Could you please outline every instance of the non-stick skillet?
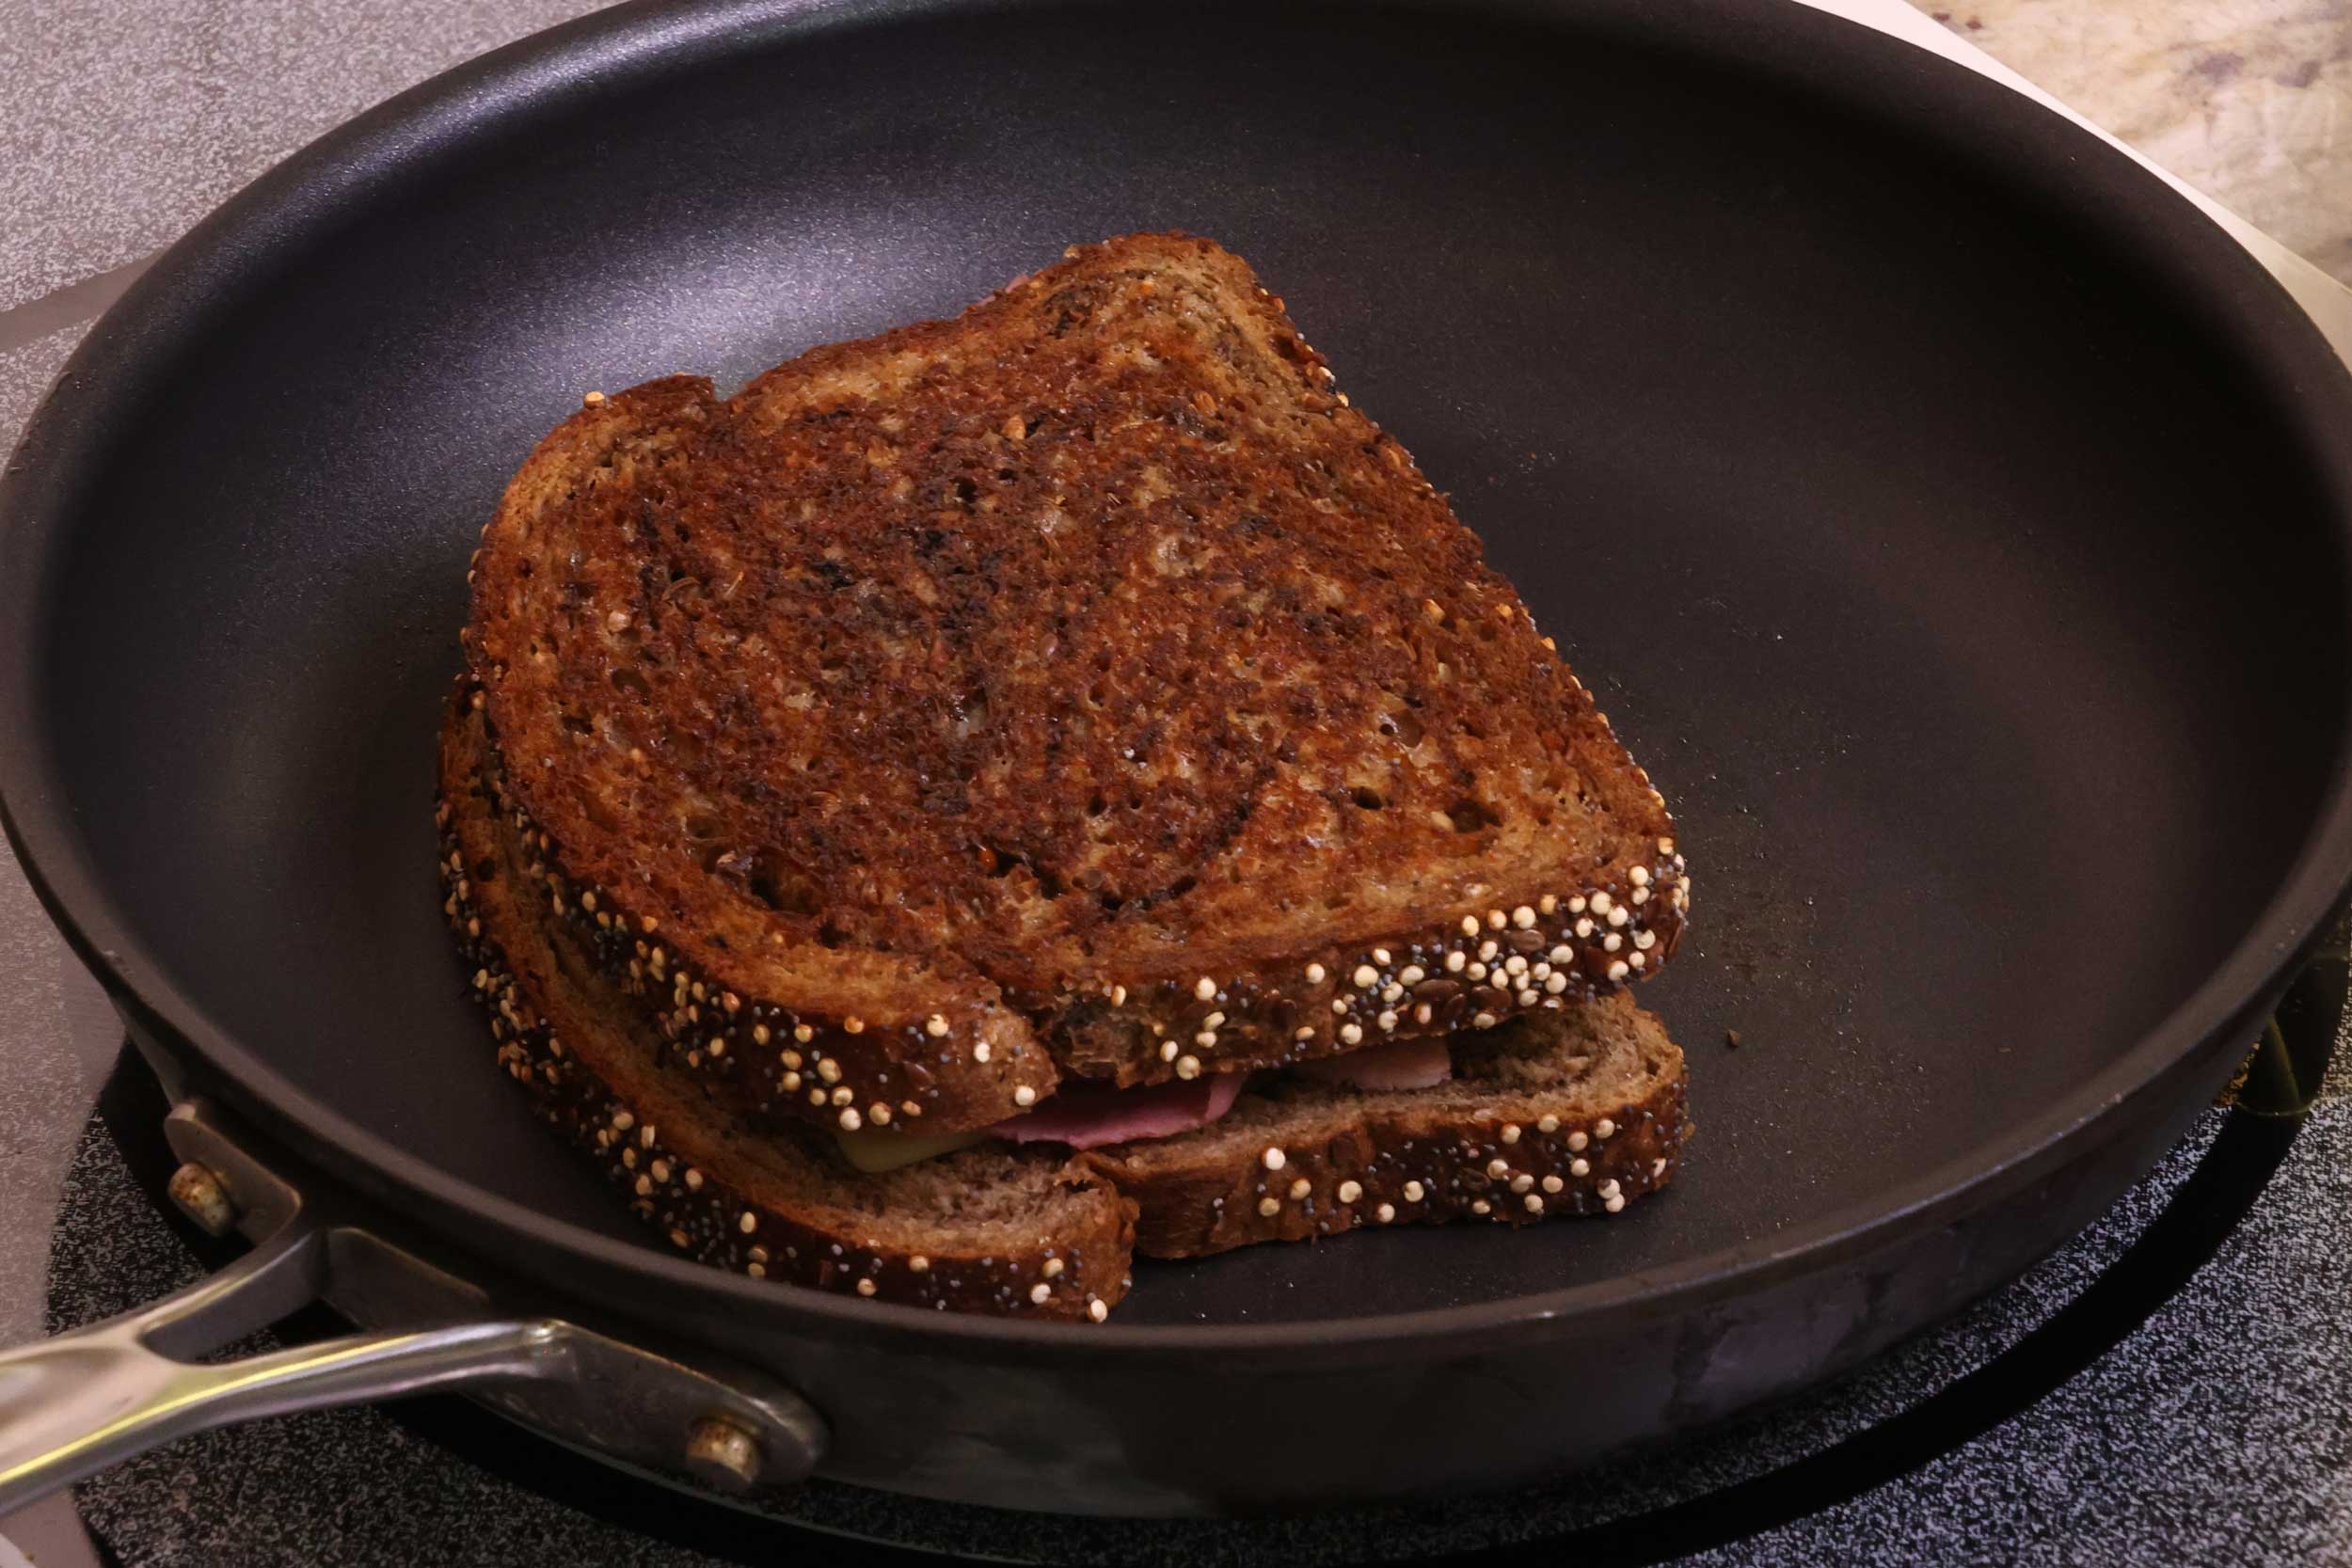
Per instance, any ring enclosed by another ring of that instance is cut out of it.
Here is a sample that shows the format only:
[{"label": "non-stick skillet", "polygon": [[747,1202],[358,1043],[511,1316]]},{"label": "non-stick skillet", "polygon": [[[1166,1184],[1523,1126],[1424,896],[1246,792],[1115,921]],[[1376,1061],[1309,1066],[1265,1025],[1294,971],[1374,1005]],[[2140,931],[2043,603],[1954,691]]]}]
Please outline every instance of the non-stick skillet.
[{"label": "non-stick skillet", "polygon": [[[89,335],[0,482],[0,787],[18,850],[173,1094],[183,1207],[266,1240],[233,1275],[142,1320],[0,1359],[0,1502],[186,1427],[312,1401],[463,1384],[568,1440],[650,1469],[775,1481],[810,1470],[916,1494],[1087,1512],[1205,1512],[1497,1485],[1580,1465],[1827,1377],[2000,1281],[2103,1208],[2224,1081],[2352,874],[2352,383],[2246,254],[2154,179],[2059,119],[1931,56],[1795,8],[1708,0],[1397,6],[901,3],[633,6],[528,41],[402,97],[292,159],[196,230]],[[1648,995],[1692,1051],[1697,1136],[1678,1188],[1617,1222],[1369,1236],[1141,1270],[1132,1301],[1103,1328],[945,1317],[729,1278],[655,1251],[499,1079],[448,951],[431,876],[430,756],[472,537],[507,473],[580,393],[685,368],[738,379],[805,345],[951,309],[1081,238],[1171,225],[1214,234],[1254,261],[1368,406],[1450,491],[1676,804],[1698,881],[1694,940]],[[370,1331],[258,1365],[172,1363],[319,1292]]]}]

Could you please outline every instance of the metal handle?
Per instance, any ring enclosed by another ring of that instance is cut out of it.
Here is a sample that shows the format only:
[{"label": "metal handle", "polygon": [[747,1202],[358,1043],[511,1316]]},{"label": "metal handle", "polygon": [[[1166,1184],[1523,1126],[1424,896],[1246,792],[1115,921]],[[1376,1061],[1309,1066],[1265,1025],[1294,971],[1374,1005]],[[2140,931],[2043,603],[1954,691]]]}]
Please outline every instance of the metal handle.
[{"label": "metal handle", "polygon": [[[171,1182],[171,1196],[193,1220],[216,1235],[236,1227],[258,1239],[256,1248],[216,1274],[146,1307],[0,1355],[0,1515],[143,1450],[198,1432],[272,1415],[444,1389],[467,1388],[503,1413],[627,1465],[731,1489],[804,1480],[824,1449],[824,1424],[798,1396],[744,1369],[714,1370],[550,1317],[498,1315],[485,1291],[429,1263],[345,1215],[325,1217],[291,1184],[255,1160],[212,1108],[196,1101],[175,1108],[166,1125],[175,1149],[189,1160]],[[197,1359],[321,1299],[371,1331],[226,1362]]]},{"label": "metal handle", "polygon": [[277,1414],[486,1381],[561,1375],[565,1360],[563,1325],[548,1321],[487,1321],[417,1331],[357,1335],[233,1361],[202,1364],[183,1358],[210,1352],[312,1298],[319,1236],[307,1226],[275,1240],[218,1274],[147,1307],[0,1356],[0,1514],[149,1448],[203,1430]]}]

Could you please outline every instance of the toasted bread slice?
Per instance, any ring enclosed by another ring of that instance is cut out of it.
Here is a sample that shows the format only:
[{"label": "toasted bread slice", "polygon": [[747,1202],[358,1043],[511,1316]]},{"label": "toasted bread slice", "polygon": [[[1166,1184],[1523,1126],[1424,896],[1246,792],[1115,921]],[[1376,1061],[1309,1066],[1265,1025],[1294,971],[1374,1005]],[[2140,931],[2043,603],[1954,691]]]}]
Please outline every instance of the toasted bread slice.
[{"label": "toasted bread slice", "polygon": [[664,1070],[631,998],[603,975],[548,900],[548,874],[481,779],[487,753],[484,726],[462,691],[442,734],[440,821],[446,908],[508,1074],[530,1091],[548,1123],[587,1153],[637,1215],[697,1259],[764,1277],[946,1309],[1104,1319],[1127,1290],[1132,1251],[1173,1259],[1375,1225],[1479,1217],[1517,1224],[1565,1213],[1612,1212],[1672,1179],[1685,1136],[1682,1058],[1658,1022],[1621,994],[1529,1016],[1453,1042],[1456,1078],[1431,1088],[1376,1092],[1275,1073],[1259,1081],[1220,1122],[1193,1133],[1121,1145],[1078,1156],[993,1141],[883,1174],[852,1170],[822,1132],[795,1127],[754,1133],[683,1075]]},{"label": "toasted bread slice", "polygon": [[849,1166],[824,1132],[798,1130],[764,1136],[738,1129],[690,1080],[660,1069],[646,1038],[617,1020],[623,998],[565,939],[517,833],[498,816],[479,772],[485,756],[483,727],[461,699],[444,728],[440,758],[441,872],[449,913],[509,1075],[529,1088],[548,1124],[588,1153],[636,1213],[696,1259],[752,1275],[938,1308],[1102,1319],[1127,1289],[1135,1209],[1105,1180],[1064,1152],[993,1143],[891,1172],[870,1175]]},{"label": "toasted bread slice", "polygon": [[[1402,449],[1331,389],[1331,374],[1242,261],[1199,238],[1143,234],[1084,248],[952,319],[809,352],[722,402],[704,380],[677,376],[590,404],[548,436],[513,481],[478,554],[467,644],[511,797],[552,873],[555,902],[692,1068],[769,1113],[936,1131],[985,1126],[1049,1094],[1063,1072],[1129,1084],[1281,1064],[1395,1037],[1489,1025],[1654,974],[1679,940],[1689,886],[1662,802],[1508,585]],[[781,1041],[851,1091],[848,1106],[776,1092]]]},{"label": "toasted bread slice", "polygon": [[1429,1088],[1375,1091],[1278,1074],[1252,1085],[1218,1122],[1193,1132],[1083,1155],[1140,1206],[1136,1249],[1146,1256],[1187,1259],[1269,1240],[1297,1240],[1366,1227],[1481,1218],[1517,1225],[1561,1214],[1613,1213],[1673,1179],[1687,1133],[1684,1059],[1659,1021],[1621,991],[1572,1007],[1523,1017],[1493,1031],[1454,1037],[1453,1080]]}]

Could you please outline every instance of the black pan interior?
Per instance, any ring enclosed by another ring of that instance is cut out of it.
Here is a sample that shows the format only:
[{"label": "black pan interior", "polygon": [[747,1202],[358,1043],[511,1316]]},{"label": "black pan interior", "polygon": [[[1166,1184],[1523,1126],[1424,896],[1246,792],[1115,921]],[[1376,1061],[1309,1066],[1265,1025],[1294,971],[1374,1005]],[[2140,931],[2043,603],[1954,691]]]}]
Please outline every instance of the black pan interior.
[{"label": "black pan interior", "polygon": [[[781,46],[550,84],[533,112],[418,129],[419,150],[359,208],[259,235],[119,437],[50,594],[40,697],[56,721],[59,773],[103,877],[177,986],[310,1095],[432,1164],[580,1226],[636,1237],[494,1071],[481,1020],[460,998],[433,890],[428,764],[473,537],[509,471],[580,394],[685,368],[731,384],[807,345],[951,310],[1076,241],[1149,226],[1211,233],[1252,260],[1363,405],[1411,447],[1536,610],[1677,807],[1697,881],[1695,939],[1647,995],[1692,1054],[1698,1137],[1681,1187],[1615,1222],[1372,1237],[1147,1270],[1121,1322],[1332,1319],[1513,1296],[1700,1257],[1884,1195],[1973,1151],[2110,1065],[2225,958],[2297,853],[2333,767],[2345,677],[2344,569],[2315,463],[2271,381],[2132,239],[2075,206],[2064,164],[2011,137],[1972,139],[1946,70],[1879,44],[1796,60],[1766,8],[1603,6],[1515,18],[1378,8],[1025,8],[954,17],[893,12]],[[2274,311],[2249,268],[2230,286]]]}]

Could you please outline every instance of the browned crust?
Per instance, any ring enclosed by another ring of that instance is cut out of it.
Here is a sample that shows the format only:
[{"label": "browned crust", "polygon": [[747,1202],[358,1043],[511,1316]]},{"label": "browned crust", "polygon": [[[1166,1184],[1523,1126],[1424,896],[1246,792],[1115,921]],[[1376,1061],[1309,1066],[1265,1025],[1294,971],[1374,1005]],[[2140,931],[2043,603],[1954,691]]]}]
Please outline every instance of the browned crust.
[{"label": "browned crust", "polygon": [[[656,922],[630,914],[619,895],[578,885],[560,869],[560,849],[510,790],[494,749],[485,749],[482,784],[502,823],[531,850],[525,868],[559,924],[554,937],[583,955],[627,1002],[628,1016],[661,1043],[661,1059],[755,1124],[958,1132],[992,1124],[1051,1094],[1059,1076],[1022,1020],[998,1002],[981,1001],[958,1013],[959,1028],[947,1029],[946,1015],[889,1025],[812,1008],[793,1009],[739,994],[714,979],[706,981],[676,953],[679,943]],[[473,705],[480,689],[468,676],[461,700]]]},{"label": "browned crust", "polygon": [[[1302,922],[1298,940],[1221,941],[1215,927],[1187,928],[1161,946],[1097,963],[1065,941],[1035,952],[971,931],[966,954],[823,952],[727,899],[681,894],[648,876],[627,882],[609,855],[584,860],[543,827],[548,808],[579,817],[534,689],[511,699],[535,740],[529,759],[507,758],[506,803],[536,843],[556,906],[611,977],[640,999],[680,1066],[757,1117],[933,1132],[984,1127],[1050,1095],[1061,1070],[1131,1085],[1329,1055],[1379,1040],[1471,1028],[1605,991],[1654,973],[1680,943],[1690,882],[1661,799],[1546,640],[1526,667],[1529,711],[1557,712],[1601,822],[1566,869],[1496,864],[1493,880],[1382,918]],[[552,432],[515,478],[493,527],[508,539],[571,497],[661,472],[714,418],[739,418],[771,388],[851,373],[871,361],[918,357],[1010,310],[1011,287],[961,318],[810,352],[722,405],[703,379],[673,376],[590,404]],[[1296,371],[1301,403],[1378,459],[1434,550],[1459,551],[1462,531],[1402,449],[1328,388],[1329,372],[1260,288],[1248,329],[1267,335]],[[1041,298],[1205,245],[1178,236],[1137,236],[1077,250],[1017,292]],[[1494,610],[1510,646],[1537,641],[1524,605],[1475,558],[1474,543],[1437,618]],[[506,661],[485,643],[479,595],[467,650],[497,718]],[[779,942],[805,968],[780,990],[758,958]],[[511,551],[487,563],[478,595],[517,569]],[[1204,246],[1245,280],[1239,261]]]},{"label": "browned crust", "polygon": [[444,730],[440,756],[440,872],[447,913],[472,974],[468,988],[488,1011],[501,1066],[532,1095],[543,1120],[588,1157],[643,1221],[698,1261],[760,1277],[947,1310],[1100,1320],[1126,1291],[1136,1207],[1073,1160],[1065,1169],[1070,1184],[1097,1191],[1090,1224],[1017,1254],[981,1255],[939,1237],[915,1249],[881,1243],[861,1231],[812,1223],[756,1164],[745,1158],[709,1108],[632,1069],[622,1055],[640,1048],[608,1022],[555,961],[542,927],[515,899],[531,882],[478,780],[479,734],[462,692]]},{"label": "browned crust", "polygon": [[1516,1016],[1596,999],[1656,972],[1680,942],[1688,908],[1689,874],[1671,838],[1661,837],[1652,855],[1561,891],[1532,893],[1527,903],[1492,902],[1383,941],[1313,946],[1237,968],[1204,957],[1147,986],[1092,986],[1064,996],[1054,1023],[1056,1051],[1071,1072],[1131,1085],[1210,1072],[1270,1068],[1343,1053],[1382,1041],[1490,1028]]},{"label": "browned crust", "polygon": [[[1226,978],[1167,979],[1137,992],[1120,986],[1064,997],[1057,1036],[1074,1070],[1128,1086],[1216,1071],[1264,1069],[1393,1039],[1486,1028],[1532,1010],[1552,1010],[1614,992],[1610,965],[1651,969],[1680,937],[1687,879],[1667,840],[1638,888],[1627,878],[1508,909],[1495,905],[1423,940],[1326,950]],[[579,888],[561,873],[553,844],[513,796],[492,752],[485,760],[485,783],[499,814],[535,852],[526,866],[567,936],[634,1005],[633,1016],[662,1042],[662,1059],[758,1127],[812,1122],[838,1127],[958,1131],[993,1124],[1049,1096],[1059,1078],[1030,1037],[1009,1035],[1001,1007],[983,1008],[986,1062],[939,1020],[888,1028],[781,1007],[714,988],[669,956],[660,932],[636,929],[615,897]]]},{"label": "browned crust", "polygon": [[1671,1065],[1648,1094],[1597,1109],[1569,1093],[1499,1095],[1490,1112],[1468,1117],[1408,1095],[1362,1097],[1361,1111],[1308,1142],[1281,1141],[1279,1168],[1220,1149],[1218,1158],[1186,1162],[1171,1148],[1130,1146],[1085,1155],[1141,1206],[1136,1250],[1149,1257],[1191,1258],[1266,1241],[1294,1241],[1373,1227],[1480,1219],[1517,1226],[1564,1214],[1613,1214],[1673,1180],[1690,1128],[1685,1116],[1687,1078],[1680,1053],[1651,1022]]}]

